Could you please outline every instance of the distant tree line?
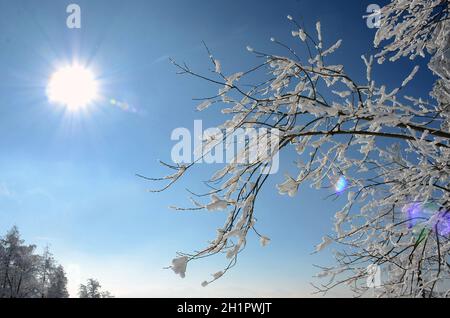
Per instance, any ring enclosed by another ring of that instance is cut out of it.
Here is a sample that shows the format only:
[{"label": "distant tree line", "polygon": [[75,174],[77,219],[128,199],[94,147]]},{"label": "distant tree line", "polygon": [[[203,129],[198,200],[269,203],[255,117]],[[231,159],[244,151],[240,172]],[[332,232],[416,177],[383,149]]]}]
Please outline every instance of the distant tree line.
[{"label": "distant tree line", "polygon": [[[14,226],[7,232],[5,236],[0,237],[0,298],[69,298],[67,287],[68,280],[63,266],[57,262],[47,246],[42,254],[36,253],[36,245],[28,245],[20,236],[18,228]],[[93,279],[89,279],[86,285],[80,285],[79,294],[80,298],[109,298],[113,297],[109,292],[101,290],[101,286],[97,280]]]}]

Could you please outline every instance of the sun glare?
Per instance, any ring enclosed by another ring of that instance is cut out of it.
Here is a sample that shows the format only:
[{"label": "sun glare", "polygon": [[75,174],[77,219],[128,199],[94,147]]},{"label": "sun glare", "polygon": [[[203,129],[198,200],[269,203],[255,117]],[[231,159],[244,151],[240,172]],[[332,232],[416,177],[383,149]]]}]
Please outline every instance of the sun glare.
[{"label": "sun glare", "polygon": [[97,98],[98,90],[98,84],[92,71],[79,65],[74,64],[69,66],[64,67],[58,70],[51,76],[47,89],[47,95],[50,102],[61,104],[65,106],[70,110],[77,110],[85,107],[92,103]]}]

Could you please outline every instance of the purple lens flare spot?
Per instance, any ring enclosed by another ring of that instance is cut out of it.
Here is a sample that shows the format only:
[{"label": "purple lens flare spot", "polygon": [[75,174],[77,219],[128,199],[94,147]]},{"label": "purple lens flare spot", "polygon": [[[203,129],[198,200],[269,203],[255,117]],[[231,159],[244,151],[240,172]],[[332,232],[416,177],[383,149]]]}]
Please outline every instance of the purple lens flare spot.
[{"label": "purple lens flare spot", "polygon": [[408,228],[410,229],[414,227],[420,220],[423,216],[421,203],[413,203],[406,206],[406,213],[408,221]]},{"label": "purple lens flare spot", "polygon": [[406,205],[403,211],[406,215],[406,219],[408,223],[408,228],[411,229],[417,227],[421,222],[425,225],[430,229],[434,231],[438,234],[446,237],[450,236],[450,211],[443,211],[438,205],[434,204],[411,203],[411,204]]},{"label": "purple lens flare spot", "polygon": [[440,212],[436,223],[435,228],[438,234],[442,236],[449,236],[450,234],[450,212],[448,211],[444,211],[446,212]]}]

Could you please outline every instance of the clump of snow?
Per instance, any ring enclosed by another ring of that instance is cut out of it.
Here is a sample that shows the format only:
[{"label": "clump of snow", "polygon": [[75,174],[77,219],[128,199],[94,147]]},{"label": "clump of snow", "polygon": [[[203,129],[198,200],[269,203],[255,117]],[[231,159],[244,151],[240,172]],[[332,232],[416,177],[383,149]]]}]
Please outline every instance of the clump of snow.
[{"label": "clump of snow", "polygon": [[270,238],[269,238],[265,236],[261,236],[260,239],[260,243],[262,247],[263,247],[267,246],[270,242],[271,241]]},{"label": "clump of snow", "polygon": [[177,258],[176,258],[172,260],[172,264],[171,269],[176,273],[174,274],[179,274],[181,278],[185,278],[185,276],[188,260],[189,260],[188,257],[184,256],[181,257]]}]

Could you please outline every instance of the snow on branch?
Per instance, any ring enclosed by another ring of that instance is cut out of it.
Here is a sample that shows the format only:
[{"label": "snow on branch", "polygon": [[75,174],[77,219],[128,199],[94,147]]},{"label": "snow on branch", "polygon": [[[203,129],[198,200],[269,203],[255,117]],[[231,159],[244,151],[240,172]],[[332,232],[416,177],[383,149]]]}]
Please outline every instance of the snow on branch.
[{"label": "snow on branch", "polygon": [[[366,267],[376,265],[387,270],[390,276],[376,291],[378,296],[432,296],[450,292],[444,288],[450,277],[450,107],[450,70],[448,60],[449,38],[448,1],[434,0],[403,1],[395,0],[382,9],[381,27],[375,38],[375,45],[386,44],[376,56],[381,63],[389,54],[391,62],[408,55],[412,58],[432,53],[431,71],[440,75],[432,93],[433,99],[401,95],[402,89],[415,79],[419,67],[405,73],[405,80],[392,89],[372,79],[373,56],[362,56],[366,67],[367,83],[358,83],[347,74],[343,65],[331,64],[324,58],[339,49],[342,40],[328,46],[323,37],[321,24],[317,22],[313,36],[288,15],[295,28],[292,35],[307,54],[307,59],[299,59],[295,50],[274,39],[273,43],[286,47],[288,56],[271,55],[249,47],[248,51],[260,59],[259,64],[245,71],[229,75],[207,48],[213,68],[211,75],[192,70],[185,64],[173,62],[180,72],[204,80],[217,88],[217,95],[204,99],[197,110],[206,112],[213,103],[222,112],[223,123],[218,129],[273,128],[281,132],[277,151],[282,152],[292,149],[298,153],[297,172],[287,176],[277,189],[281,195],[295,196],[303,184],[318,188],[335,189],[335,195],[345,195],[348,201],[334,217],[334,232],[324,237],[324,241],[315,247],[317,252],[334,242],[343,249],[335,253],[337,265],[325,271],[324,276],[331,277],[329,282],[317,288],[321,293],[344,283],[360,296],[368,292],[366,281],[370,274]],[[258,233],[255,205],[270,175],[261,173],[268,160],[261,160],[247,164],[235,160],[216,172],[206,184],[210,190],[204,194],[195,194],[194,208],[220,212],[226,215],[224,225],[218,228],[216,237],[202,249],[191,254],[183,254],[173,261],[172,269],[184,277],[188,262],[223,253],[228,261],[224,269],[213,275],[213,279],[202,284],[206,286],[220,278],[237,263],[237,257],[245,247],[250,231],[260,237],[261,245],[266,246],[270,239]],[[194,167],[194,163],[187,166],[172,166],[176,173],[161,179],[169,182],[165,189]],[[246,78],[260,78],[254,85],[242,84]]]}]

